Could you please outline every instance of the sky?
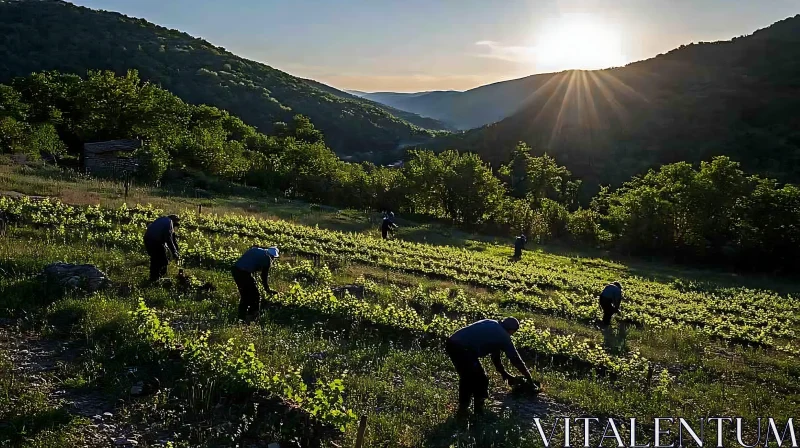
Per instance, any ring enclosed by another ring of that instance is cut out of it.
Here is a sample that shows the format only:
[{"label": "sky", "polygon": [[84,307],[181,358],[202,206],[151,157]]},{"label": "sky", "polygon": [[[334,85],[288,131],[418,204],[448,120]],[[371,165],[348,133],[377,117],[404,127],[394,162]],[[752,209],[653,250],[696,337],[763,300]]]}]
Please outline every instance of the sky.
[{"label": "sky", "polygon": [[73,0],[74,4],[141,17],[165,27],[178,29],[222,47],[238,55],[255,60],[297,76],[314,79],[344,90],[411,92],[435,90],[465,90],[490,83],[540,73],[583,68],[606,68],[652,57],[691,42],[726,40],[749,33],[800,12],[800,0],[369,0]]}]

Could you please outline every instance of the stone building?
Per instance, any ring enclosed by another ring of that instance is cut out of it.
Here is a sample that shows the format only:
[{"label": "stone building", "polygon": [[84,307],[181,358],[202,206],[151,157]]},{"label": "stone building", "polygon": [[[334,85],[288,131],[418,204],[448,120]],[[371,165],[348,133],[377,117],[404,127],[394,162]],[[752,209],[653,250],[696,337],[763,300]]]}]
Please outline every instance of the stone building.
[{"label": "stone building", "polygon": [[119,177],[124,176],[126,172],[129,174],[135,173],[138,167],[137,159],[133,155],[134,151],[142,146],[142,140],[117,140],[89,143],[84,144],[82,166],[86,174]]}]

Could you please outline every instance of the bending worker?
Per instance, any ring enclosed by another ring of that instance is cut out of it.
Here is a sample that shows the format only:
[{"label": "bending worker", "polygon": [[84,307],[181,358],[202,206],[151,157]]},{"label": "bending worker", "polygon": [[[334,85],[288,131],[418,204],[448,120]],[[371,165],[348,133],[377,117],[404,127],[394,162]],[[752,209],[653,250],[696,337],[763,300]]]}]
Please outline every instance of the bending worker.
[{"label": "bending worker", "polygon": [[486,355],[490,355],[494,365],[505,381],[509,381],[514,378],[505,370],[501,358],[501,352],[505,353],[514,367],[528,380],[532,380],[530,372],[520,357],[510,337],[519,329],[519,322],[516,318],[510,317],[499,321],[491,319],[481,320],[462,328],[454,333],[446,342],[446,351],[453,363],[459,376],[459,416],[463,416],[468,413],[471,400],[474,395],[474,408],[475,414],[481,414],[484,410],[485,400],[488,396],[488,390],[489,380],[479,360]]},{"label": "bending worker", "polygon": [[248,322],[259,316],[260,310],[260,295],[253,274],[260,270],[262,284],[266,292],[270,294],[276,294],[268,285],[269,271],[275,259],[279,258],[279,251],[277,247],[262,248],[254,245],[244,253],[238,260],[232,270],[233,277],[240,293],[240,301],[238,309],[238,318],[243,321]]},{"label": "bending worker", "polygon": [[621,286],[619,282],[614,282],[604,287],[604,288],[600,294],[599,299],[599,303],[603,313],[602,325],[606,326],[610,325],[613,315],[619,312],[622,299],[623,299],[622,290]]},{"label": "bending worker", "polygon": [[175,260],[179,259],[176,237],[174,229],[179,226],[180,218],[176,215],[171,215],[158,218],[148,226],[144,236],[144,242],[146,250],[150,258],[150,281],[156,281],[163,277],[167,272],[168,261],[166,250],[169,250]]}]

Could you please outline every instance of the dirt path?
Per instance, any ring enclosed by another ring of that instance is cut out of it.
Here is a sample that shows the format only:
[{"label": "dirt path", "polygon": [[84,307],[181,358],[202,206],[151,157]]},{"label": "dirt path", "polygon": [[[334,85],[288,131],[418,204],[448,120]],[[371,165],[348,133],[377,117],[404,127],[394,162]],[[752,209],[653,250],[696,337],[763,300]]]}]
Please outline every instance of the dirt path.
[{"label": "dirt path", "polygon": [[43,338],[37,334],[20,328],[14,320],[0,319],[0,351],[12,364],[12,374],[16,390],[37,390],[46,394],[47,408],[66,412],[73,417],[84,417],[88,423],[79,426],[80,436],[83,446],[94,447],[121,446],[135,446],[139,443],[131,437],[127,427],[115,422],[115,405],[113,399],[97,388],[68,388],[63,384],[66,366],[77,361],[83,353],[84,348],[81,343]]}]

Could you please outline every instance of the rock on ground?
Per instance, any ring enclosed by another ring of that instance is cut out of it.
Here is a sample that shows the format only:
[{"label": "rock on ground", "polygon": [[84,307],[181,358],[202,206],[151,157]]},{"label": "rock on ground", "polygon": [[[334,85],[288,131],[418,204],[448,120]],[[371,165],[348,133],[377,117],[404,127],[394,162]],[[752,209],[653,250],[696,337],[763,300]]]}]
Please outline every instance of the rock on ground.
[{"label": "rock on ground", "polygon": [[43,273],[49,281],[53,282],[62,287],[79,288],[92,292],[111,286],[111,282],[105,273],[94,266],[89,264],[78,265],[60,262],[56,262],[46,266]]}]

